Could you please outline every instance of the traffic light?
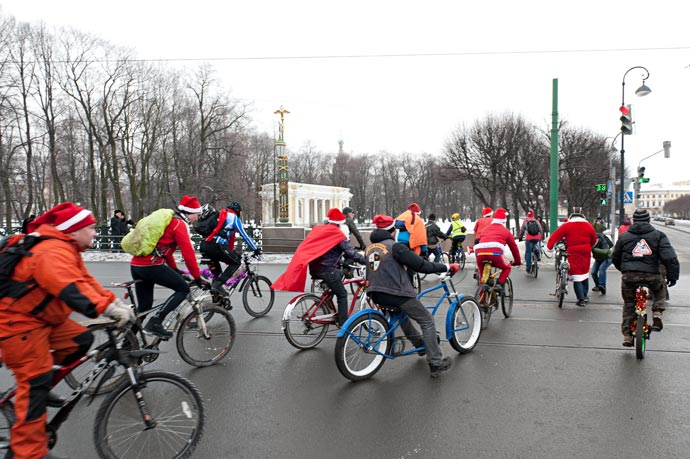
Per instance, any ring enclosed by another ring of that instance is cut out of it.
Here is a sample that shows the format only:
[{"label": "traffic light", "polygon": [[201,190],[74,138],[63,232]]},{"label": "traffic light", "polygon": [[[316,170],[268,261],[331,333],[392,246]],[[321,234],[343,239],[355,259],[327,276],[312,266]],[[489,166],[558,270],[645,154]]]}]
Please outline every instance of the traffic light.
[{"label": "traffic light", "polygon": [[645,172],[646,168],[644,167],[638,167],[638,183],[649,183],[650,179],[649,178],[645,178]]},{"label": "traffic light", "polygon": [[621,132],[626,135],[630,135],[633,134],[633,127],[632,112],[631,105],[623,105],[620,107],[621,115],[620,119],[621,123]]},{"label": "traffic light", "polygon": [[596,187],[596,191],[598,192],[601,206],[607,206],[608,204],[607,188],[607,184],[597,184]]}]

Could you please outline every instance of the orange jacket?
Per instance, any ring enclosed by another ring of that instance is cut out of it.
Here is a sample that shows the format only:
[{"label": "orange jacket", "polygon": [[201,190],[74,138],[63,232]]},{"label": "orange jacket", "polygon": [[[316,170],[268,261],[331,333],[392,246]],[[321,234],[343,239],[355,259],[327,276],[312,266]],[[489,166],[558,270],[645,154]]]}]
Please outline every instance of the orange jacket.
[{"label": "orange jacket", "polygon": [[410,233],[409,246],[416,254],[420,255],[422,246],[428,245],[427,242],[426,228],[422,219],[419,215],[414,215],[410,210],[406,210],[396,218],[396,220],[403,221],[407,230]]},{"label": "orange jacket", "polygon": [[24,257],[15,268],[12,279],[21,282],[33,280],[36,285],[29,293],[18,299],[6,297],[0,299],[0,338],[12,336],[16,334],[50,325],[56,325],[65,322],[74,310],[88,317],[94,318],[101,314],[111,302],[115,300],[115,295],[104,287],[88,273],[80,254],[82,250],[73,239],[49,225],[42,225],[36,230],[40,235],[55,238],[41,241],[31,249],[32,255]]}]

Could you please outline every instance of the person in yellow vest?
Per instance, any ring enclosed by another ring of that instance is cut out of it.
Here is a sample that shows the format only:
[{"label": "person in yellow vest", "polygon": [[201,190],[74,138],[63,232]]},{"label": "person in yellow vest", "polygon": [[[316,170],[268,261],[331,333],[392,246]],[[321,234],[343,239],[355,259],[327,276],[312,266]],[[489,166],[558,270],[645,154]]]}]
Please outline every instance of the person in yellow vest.
[{"label": "person in yellow vest", "polygon": [[452,245],[450,253],[450,262],[455,264],[456,260],[456,254],[458,247],[462,248],[462,244],[466,237],[467,229],[463,223],[460,219],[459,213],[453,213],[451,220],[451,224],[448,229],[446,234],[449,236],[452,242]]}]

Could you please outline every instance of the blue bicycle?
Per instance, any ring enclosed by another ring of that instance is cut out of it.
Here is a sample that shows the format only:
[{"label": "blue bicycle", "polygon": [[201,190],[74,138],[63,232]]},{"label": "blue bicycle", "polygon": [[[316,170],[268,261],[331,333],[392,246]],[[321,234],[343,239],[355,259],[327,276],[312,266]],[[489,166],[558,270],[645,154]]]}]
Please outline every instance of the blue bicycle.
[{"label": "blue bicycle", "polygon": [[[418,353],[424,350],[424,346],[405,351],[405,343],[407,339],[403,336],[395,336],[396,331],[409,317],[398,308],[379,305],[382,310],[365,309],[353,314],[344,324],[337,335],[335,354],[336,365],[343,376],[353,381],[359,381],[373,376],[381,367],[385,360]],[[448,313],[446,317],[446,338],[458,353],[468,353],[475,347],[481,332],[481,313],[475,298],[457,293],[448,273],[444,273],[440,276],[440,284],[421,292],[416,298],[421,299],[426,295],[437,290],[444,290],[435,306],[426,306],[434,316],[439,309],[441,304],[447,301],[449,305]]]}]

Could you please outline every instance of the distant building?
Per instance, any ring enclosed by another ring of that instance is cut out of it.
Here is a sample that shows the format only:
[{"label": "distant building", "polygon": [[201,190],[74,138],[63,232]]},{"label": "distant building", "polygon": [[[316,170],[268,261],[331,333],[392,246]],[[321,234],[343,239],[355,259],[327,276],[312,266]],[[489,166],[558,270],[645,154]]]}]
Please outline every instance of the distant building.
[{"label": "distant building", "polygon": [[[353,195],[348,188],[340,187],[288,182],[287,186],[289,205],[289,224],[299,227],[309,227],[323,222],[329,209],[334,207],[341,209],[349,204]],[[262,224],[271,226],[276,220],[276,203],[277,190],[274,183],[262,185],[260,193],[262,204]]]},{"label": "distant building", "polygon": [[653,216],[664,215],[663,207],[668,202],[683,196],[690,195],[690,180],[683,182],[674,182],[672,186],[668,187],[661,185],[653,185],[646,187],[647,189],[640,192],[639,202],[638,207],[644,208],[648,209]]}]

